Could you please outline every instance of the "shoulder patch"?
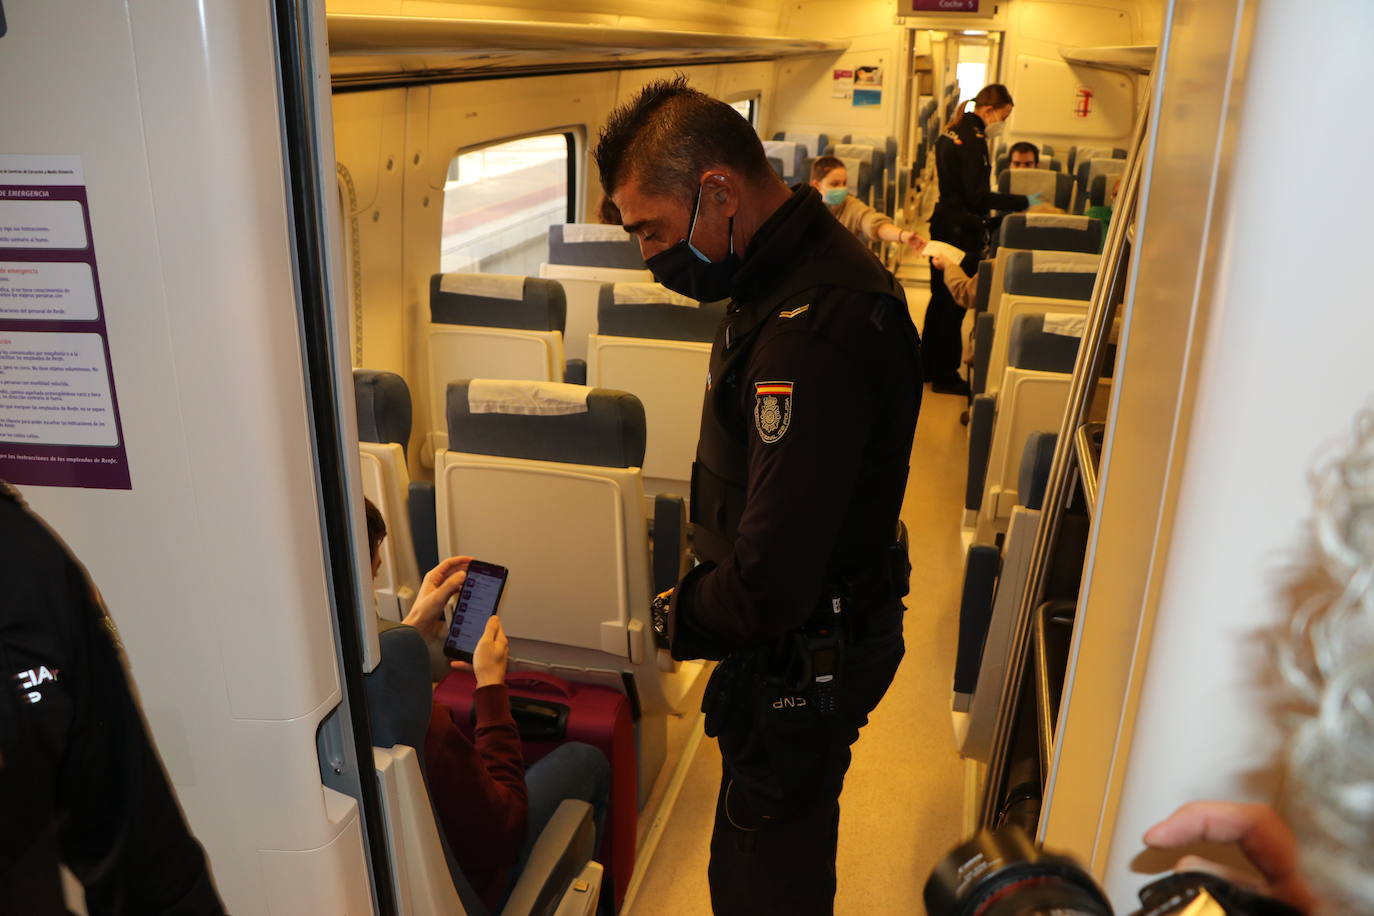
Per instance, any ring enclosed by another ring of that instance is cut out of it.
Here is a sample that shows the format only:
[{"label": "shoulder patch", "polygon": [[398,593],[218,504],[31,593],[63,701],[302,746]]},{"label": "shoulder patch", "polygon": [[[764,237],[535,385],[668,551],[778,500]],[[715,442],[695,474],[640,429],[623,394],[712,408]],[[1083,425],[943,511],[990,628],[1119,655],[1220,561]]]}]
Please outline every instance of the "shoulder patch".
[{"label": "shoulder patch", "polygon": [[793,383],[788,381],[756,382],[755,389],[756,401],[754,411],[756,429],[762,442],[772,444],[780,440],[788,430],[792,414],[793,398]]},{"label": "shoulder patch", "polygon": [[778,316],[782,319],[789,319],[797,317],[809,311],[810,305],[809,303],[795,309],[780,312]]}]

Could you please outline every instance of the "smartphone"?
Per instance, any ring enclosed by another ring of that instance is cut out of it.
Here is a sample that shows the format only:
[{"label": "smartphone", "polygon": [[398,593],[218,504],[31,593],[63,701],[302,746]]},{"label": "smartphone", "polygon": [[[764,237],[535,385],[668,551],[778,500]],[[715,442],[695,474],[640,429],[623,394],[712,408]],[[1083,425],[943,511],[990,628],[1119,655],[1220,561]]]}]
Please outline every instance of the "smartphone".
[{"label": "smartphone", "polygon": [[496,614],[508,574],[506,567],[474,560],[468,566],[466,578],[453,607],[450,629],[444,645],[444,654],[450,658],[470,662],[476,647],[484,632],[489,618]]}]

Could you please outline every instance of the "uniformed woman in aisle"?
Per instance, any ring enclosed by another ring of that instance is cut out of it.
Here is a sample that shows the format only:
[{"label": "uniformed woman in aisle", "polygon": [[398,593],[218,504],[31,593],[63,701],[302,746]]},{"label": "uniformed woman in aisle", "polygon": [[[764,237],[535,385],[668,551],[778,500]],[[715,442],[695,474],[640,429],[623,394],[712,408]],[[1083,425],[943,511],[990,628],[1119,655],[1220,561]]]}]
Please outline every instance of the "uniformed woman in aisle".
[{"label": "uniformed woman in aisle", "polygon": [[[1004,84],[989,84],[973,98],[973,111],[963,112],[966,101],[935,144],[939,197],[930,222],[930,238],[954,245],[966,254],[961,266],[965,273],[973,277],[987,246],[987,221],[991,210],[1023,211],[1034,202],[1025,195],[994,193],[990,188],[991,165],[988,138],[1000,134],[1013,109],[1013,100]],[[943,271],[932,266],[930,274],[931,293],[922,334],[925,375],[935,392],[969,395],[968,383],[957,373],[962,350],[960,332],[964,311],[958,306],[944,282]]]}]

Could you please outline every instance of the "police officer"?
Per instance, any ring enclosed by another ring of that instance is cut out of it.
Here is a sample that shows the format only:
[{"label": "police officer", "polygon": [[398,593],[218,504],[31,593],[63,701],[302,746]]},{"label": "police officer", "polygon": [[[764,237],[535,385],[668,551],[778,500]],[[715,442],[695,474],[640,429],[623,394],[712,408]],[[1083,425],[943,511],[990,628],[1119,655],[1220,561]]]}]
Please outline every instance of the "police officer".
[{"label": "police officer", "polygon": [[43,524],[27,512],[12,489],[0,481],[0,709],[0,903],[0,913],[66,914],[58,867],[64,863],[84,886],[90,916],[119,916],[223,914],[203,852],[189,832],[170,789],[127,682],[114,629],[81,567]]},{"label": "police officer", "polygon": [[[1025,195],[994,193],[990,188],[991,165],[987,137],[999,135],[1012,111],[1014,102],[1005,86],[991,83],[973,98],[974,110],[958,115],[935,142],[939,197],[930,221],[930,238],[952,244],[966,254],[960,266],[966,275],[974,276],[987,245],[987,222],[990,210],[1022,211],[1032,203]],[[968,383],[957,373],[962,349],[960,330],[964,315],[944,283],[943,271],[932,267],[930,274],[930,296],[923,327],[925,346],[925,374],[934,392],[969,395]]]},{"label": "police officer", "polygon": [[791,191],[773,175],[752,127],[727,105],[693,90],[681,78],[652,83],[610,118],[596,151],[602,181],[658,282],[696,300],[732,300],[713,343],[691,497],[697,565],[657,607],[656,620],[677,659],[720,659],[706,691],[707,733],[719,738],[724,765],[711,845],[710,888],[716,914],[829,914],[833,907],[839,796],[853,740],[888,687],[903,653],[901,617],[909,572],[904,545],[894,545],[921,393],[919,343],[899,285],[855,237],[841,226],[809,184]]}]

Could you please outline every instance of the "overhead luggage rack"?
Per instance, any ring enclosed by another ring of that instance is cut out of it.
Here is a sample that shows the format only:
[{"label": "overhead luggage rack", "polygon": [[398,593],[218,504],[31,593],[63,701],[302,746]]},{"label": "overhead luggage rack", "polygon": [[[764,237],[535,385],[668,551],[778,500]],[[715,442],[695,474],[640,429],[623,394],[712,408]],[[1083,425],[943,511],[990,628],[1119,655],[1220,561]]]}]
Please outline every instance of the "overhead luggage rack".
[{"label": "overhead luggage rack", "polygon": [[848,49],[850,42],[651,29],[572,23],[476,20],[403,16],[329,14],[328,19],[331,80],[335,89],[415,84],[549,73],[564,73],[768,60],[840,53]]}]

